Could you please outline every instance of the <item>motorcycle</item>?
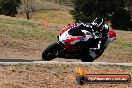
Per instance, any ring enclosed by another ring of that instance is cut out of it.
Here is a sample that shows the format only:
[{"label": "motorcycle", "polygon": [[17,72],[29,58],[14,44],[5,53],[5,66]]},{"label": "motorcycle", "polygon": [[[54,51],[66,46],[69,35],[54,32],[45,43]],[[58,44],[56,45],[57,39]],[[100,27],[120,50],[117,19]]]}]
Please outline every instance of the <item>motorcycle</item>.
[{"label": "motorcycle", "polygon": [[[89,43],[89,44],[85,42],[81,42],[80,44],[80,41],[88,41],[94,37],[93,33],[92,35],[90,28],[89,31],[86,30],[81,27],[81,24],[74,24],[72,25],[71,25],[62,29],[58,36],[57,35],[58,41],[52,44],[45,49],[42,54],[42,59],[46,61],[48,61],[52,60],[56,58],[60,58],[75,59],[81,59],[81,61],[86,62],[91,62],[98,58],[100,56],[101,56],[105,49],[101,50],[95,50],[93,46],[94,46],[94,43],[92,44]],[[108,44],[109,43],[116,39],[116,33],[114,31],[110,30],[109,33],[109,40]],[[94,53],[92,52],[96,52],[99,54],[93,58],[90,54],[90,53]],[[90,44],[90,48],[89,46]]]}]

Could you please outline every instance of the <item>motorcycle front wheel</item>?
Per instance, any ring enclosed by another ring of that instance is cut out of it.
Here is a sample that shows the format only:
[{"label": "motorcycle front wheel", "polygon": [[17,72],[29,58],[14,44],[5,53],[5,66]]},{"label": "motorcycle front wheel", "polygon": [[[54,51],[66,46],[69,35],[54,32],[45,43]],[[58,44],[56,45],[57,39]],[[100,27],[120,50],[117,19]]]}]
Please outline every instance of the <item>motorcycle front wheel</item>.
[{"label": "motorcycle front wheel", "polygon": [[46,61],[48,61],[52,60],[56,58],[60,50],[60,47],[58,43],[56,42],[54,43],[45,49],[42,54],[42,59]]}]

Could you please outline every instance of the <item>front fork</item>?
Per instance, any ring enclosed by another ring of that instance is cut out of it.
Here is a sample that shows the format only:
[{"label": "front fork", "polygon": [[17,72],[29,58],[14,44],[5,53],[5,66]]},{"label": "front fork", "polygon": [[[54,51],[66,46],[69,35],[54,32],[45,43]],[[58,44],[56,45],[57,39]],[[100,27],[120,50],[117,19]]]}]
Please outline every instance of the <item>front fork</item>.
[{"label": "front fork", "polygon": [[57,41],[58,47],[58,49],[56,55],[57,57],[63,54],[65,50],[65,45],[59,41]]}]

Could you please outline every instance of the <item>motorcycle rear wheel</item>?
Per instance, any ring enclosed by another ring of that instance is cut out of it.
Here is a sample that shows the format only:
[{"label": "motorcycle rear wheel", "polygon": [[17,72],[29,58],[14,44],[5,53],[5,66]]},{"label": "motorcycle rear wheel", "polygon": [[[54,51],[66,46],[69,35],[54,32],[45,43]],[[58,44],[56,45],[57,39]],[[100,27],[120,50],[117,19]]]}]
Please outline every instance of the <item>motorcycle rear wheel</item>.
[{"label": "motorcycle rear wheel", "polygon": [[96,59],[94,58],[93,57],[89,55],[85,55],[81,60],[83,62],[92,62]]}]

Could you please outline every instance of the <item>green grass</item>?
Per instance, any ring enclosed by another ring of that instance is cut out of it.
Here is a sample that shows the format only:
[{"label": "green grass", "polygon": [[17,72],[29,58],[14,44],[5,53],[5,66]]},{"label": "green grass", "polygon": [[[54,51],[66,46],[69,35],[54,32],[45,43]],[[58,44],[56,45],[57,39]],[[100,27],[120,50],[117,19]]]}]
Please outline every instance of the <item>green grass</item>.
[{"label": "green grass", "polygon": [[0,18],[0,23],[3,24],[11,24],[24,26],[32,26],[37,25],[35,23],[26,21],[19,21],[15,20],[5,19]]},{"label": "green grass", "polygon": [[132,43],[127,41],[122,42],[124,41],[120,42],[120,45],[123,46],[127,47],[132,48]]},{"label": "green grass", "polygon": [[116,47],[114,47],[115,49],[118,45],[118,47],[122,48],[126,49],[125,48],[127,49],[130,48],[128,49],[132,48],[132,42],[127,40],[126,40],[119,39],[114,42],[114,43]]},{"label": "green grass", "polygon": [[67,4],[65,3],[69,4],[73,4],[73,1],[75,0],[61,0],[62,1],[60,2],[60,0],[41,0],[41,1],[45,1],[55,3],[60,3],[61,4],[62,3],[64,3]]},{"label": "green grass", "polygon": [[[69,11],[59,10],[42,10],[38,11],[35,11],[32,17],[33,20],[40,22],[43,24],[55,23],[53,24],[58,25],[60,25],[58,24],[63,25],[72,24],[73,23],[73,19],[72,15],[68,14],[71,13]],[[20,13],[16,16],[19,18],[25,18],[26,20],[26,17],[21,13]]]},{"label": "green grass", "polygon": [[45,30],[43,26],[41,24],[29,21],[21,20],[8,19],[0,18],[0,37],[2,45],[2,47],[10,48],[13,47],[11,48],[16,48],[21,49],[21,46],[26,46],[26,48],[30,48],[39,45],[37,46],[42,46],[46,44],[48,44],[54,42],[55,42],[57,33],[59,32],[57,31],[49,31]]},{"label": "green grass", "polygon": [[31,39],[38,40],[38,39],[45,40],[44,42],[51,42],[47,40],[52,40],[52,39],[56,33],[54,32],[47,32],[41,29],[37,29],[25,30],[27,29],[21,30],[14,29],[8,30],[9,29],[5,30],[8,31],[8,35],[10,35],[10,37],[18,39],[16,38],[21,39],[23,39],[21,40],[27,41]]}]

